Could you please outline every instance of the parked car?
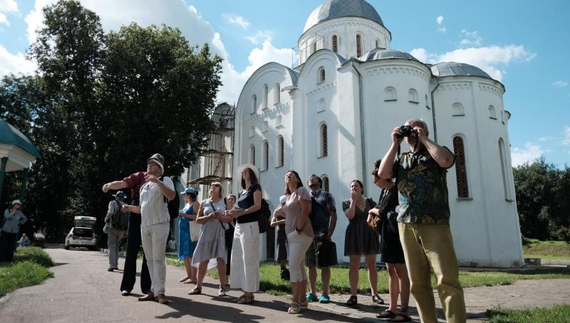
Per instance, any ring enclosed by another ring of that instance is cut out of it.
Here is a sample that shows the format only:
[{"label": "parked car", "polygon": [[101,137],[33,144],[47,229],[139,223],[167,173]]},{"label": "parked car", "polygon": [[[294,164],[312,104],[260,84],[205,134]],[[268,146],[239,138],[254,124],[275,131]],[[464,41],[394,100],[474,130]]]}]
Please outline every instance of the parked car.
[{"label": "parked car", "polygon": [[94,226],[96,221],[96,217],[82,216],[76,216],[74,220],[74,226],[67,235],[65,239],[64,247],[67,251],[72,247],[85,247],[91,250],[97,250],[97,237],[94,231]]}]

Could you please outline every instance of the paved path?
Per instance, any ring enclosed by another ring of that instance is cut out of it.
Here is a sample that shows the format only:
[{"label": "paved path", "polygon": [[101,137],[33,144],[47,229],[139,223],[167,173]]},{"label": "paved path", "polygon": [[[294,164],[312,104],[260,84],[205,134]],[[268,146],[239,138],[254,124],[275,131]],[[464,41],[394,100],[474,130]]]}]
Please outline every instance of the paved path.
[{"label": "paved path", "polygon": [[[232,302],[241,292],[234,290],[230,291],[230,297],[217,297],[217,282],[207,276],[202,295],[186,295],[192,285],[181,284],[177,280],[185,274],[182,269],[170,266],[167,272],[166,290],[170,303],[164,306],[154,302],[137,302],[139,284],[135,288],[131,297],[122,297],[119,290],[121,272],[107,272],[107,257],[106,253],[77,250],[65,250],[61,248],[45,249],[58,265],[51,268],[55,277],[38,286],[27,287],[9,294],[0,300],[0,322],[20,322],[24,323],[47,322],[149,322],[159,320],[167,322],[315,322],[357,322],[361,321],[380,322],[374,315],[386,307],[373,305],[369,296],[359,295],[359,307],[351,308],[344,305],[347,295],[333,295],[331,304],[310,303],[308,310],[304,310],[298,315],[286,314],[287,298],[257,293],[254,305],[239,305]],[[502,286],[470,288],[465,290],[469,323],[484,322],[485,311],[498,305],[506,308],[543,307],[570,302],[570,280],[536,280],[532,281],[520,281],[512,285]],[[411,304],[412,317],[419,323],[413,298]],[[380,295],[386,300],[389,295]]]}]

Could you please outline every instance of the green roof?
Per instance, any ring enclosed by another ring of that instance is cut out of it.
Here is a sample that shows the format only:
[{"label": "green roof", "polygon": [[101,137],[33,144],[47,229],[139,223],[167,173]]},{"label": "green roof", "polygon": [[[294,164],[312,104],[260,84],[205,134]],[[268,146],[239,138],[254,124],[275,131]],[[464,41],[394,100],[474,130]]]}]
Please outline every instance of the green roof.
[{"label": "green roof", "polygon": [[39,159],[41,156],[39,152],[30,140],[21,132],[16,128],[11,125],[3,119],[0,119],[0,144],[12,145],[21,149],[33,156]]}]

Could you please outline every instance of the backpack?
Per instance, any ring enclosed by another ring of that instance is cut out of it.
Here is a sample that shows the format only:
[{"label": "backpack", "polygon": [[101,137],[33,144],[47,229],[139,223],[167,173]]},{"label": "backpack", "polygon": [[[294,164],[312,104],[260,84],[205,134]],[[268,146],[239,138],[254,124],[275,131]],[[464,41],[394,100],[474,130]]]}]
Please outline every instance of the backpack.
[{"label": "backpack", "polygon": [[128,229],[129,217],[130,212],[124,212],[122,208],[122,205],[115,201],[118,207],[116,212],[111,216],[111,224],[114,229],[121,230],[126,230]]},{"label": "backpack", "polygon": [[315,236],[322,234],[328,231],[329,225],[329,215],[322,205],[313,197],[311,197],[311,211],[309,215],[309,218],[311,222]]},{"label": "backpack", "polygon": [[264,199],[262,198],[260,211],[259,209],[258,214],[258,218],[259,234],[267,232],[268,228],[269,228],[270,224],[271,211],[268,202]]},{"label": "backpack", "polygon": [[[168,200],[165,196],[164,199],[165,203],[167,203],[168,212],[170,216],[170,221],[172,221],[176,219],[179,215],[180,209],[180,198],[175,186],[174,190],[175,194],[175,196],[173,200]],[[163,181],[164,176],[163,176],[159,178],[161,179],[159,180]]]}]

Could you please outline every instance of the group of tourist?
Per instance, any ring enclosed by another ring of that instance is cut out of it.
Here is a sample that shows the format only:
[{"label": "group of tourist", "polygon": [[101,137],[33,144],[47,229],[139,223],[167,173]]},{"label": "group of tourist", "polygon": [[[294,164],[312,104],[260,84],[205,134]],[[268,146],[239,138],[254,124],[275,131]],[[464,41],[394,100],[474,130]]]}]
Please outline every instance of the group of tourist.
[{"label": "group of tourist", "polygon": [[[378,304],[385,304],[377,291],[376,255],[380,254],[389,274],[389,307],[376,317],[396,323],[411,321],[408,308],[410,294],[414,296],[422,322],[438,322],[430,277],[432,268],[437,280],[437,287],[447,322],[466,322],[466,314],[463,293],[458,277],[458,268],[449,225],[450,216],[446,180],[446,169],[454,165],[455,157],[450,151],[429,139],[427,123],[420,119],[411,119],[403,126],[394,128],[391,134],[392,144],[382,159],[376,162],[372,174],[374,183],[382,189],[378,202],[365,196],[362,182],[356,179],[349,183],[350,198],[341,204],[349,223],[345,232],[344,255],[350,258],[349,273],[350,295],[346,305],[353,306],[358,304],[357,291],[361,258],[365,259],[372,301]],[[254,293],[259,290],[259,240],[258,213],[261,209],[263,195],[257,167],[247,164],[239,167],[242,190],[238,196],[232,195],[225,198],[221,183],[215,182],[210,185],[207,198],[197,202],[197,191],[190,187],[181,193],[186,203],[179,215],[179,258],[185,262],[186,275],[179,282],[196,285],[188,294],[201,295],[203,280],[209,265],[215,262],[219,275],[219,297],[227,296],[227,278],[231,267],[231,286],[244,292],[235,301],[240,304],[254,303]],[[284,194],[274,212],[271,225],[279,227],[277,238],[277,260],[281,268],[281,278],[291,281],[292,299],[287,311],[292,314],[299,313],[310,301],[329,302],[330,268],[320,268],[323,290],[319,298],[316,289],[317,267],[315,254],[318,243],[330,239],[335,230],[337,219],[334,197],[328,192],[323,191],[321,178],[313,174],[307,180],[308,189],[304,187],[302,179],[295,170],[288,170],[284,179]],[[127,245],[131,244],[131,224],[138,225],[149,274],[141,273],[142,301],[153,300],[163,303],[168,302],[164,294],[166,240],[168,233],[168,212],[164,198],[171,200],[175,193],[172,181],[166,177],[160,181],[164,168],[164,158],[158,153],[148,159],[147,172],[135,173],[122,180],[103,184],[103,192],[130,187],[135,204],[122,206],[132,214]],[[121,288],[122,295],[129,295],[134,285],[134,263],[132,250],[139,249],[136,235],[132,246],[128,246],[123,281]],[[323,207],[329,218],[329,227],[321,232],[314,232],[310,218],[312,197]],[[405,137],[410,147],[410,152],[400,154],[399,147]],[[147,267],[143,259],[143,271]],[[396,306],[400,297],[400,309]],[[285,258],[290,266],[287,270]]]}]

